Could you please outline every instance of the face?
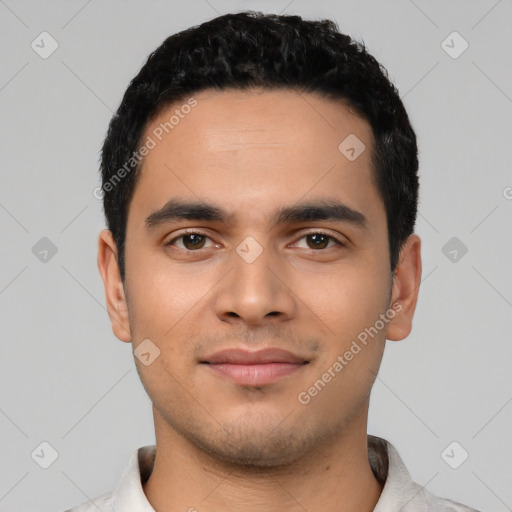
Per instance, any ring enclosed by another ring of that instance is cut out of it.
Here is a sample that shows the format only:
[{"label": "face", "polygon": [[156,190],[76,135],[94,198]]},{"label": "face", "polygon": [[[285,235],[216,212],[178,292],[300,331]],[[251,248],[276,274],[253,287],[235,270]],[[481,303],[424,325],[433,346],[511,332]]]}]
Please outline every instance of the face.
[{"label": "face", "polygon": [[[142,382],[153,403],[157,429],[180,436],[192,445],[220,460],[259,467],[290,463],[331,442],[352,427],[365,428],[369,392],[380,363],[386,338],[399,340],[408,334],[415,301],[414,285],[418,278],[418,241],[414,257],[406,258],[400,280],[391,281],[385,208],[372,177],[370,155],[373,142],[371,126],[342,103],[291,91],[204,91],[193,96],[197,103],[192,109],[176,105],[165,109],[148,125],[143,140],[150,136],[156,144],[146,155],[129,208],[125,251],[126,277],[124,288],[119,278],[115,246],[107,231],[100,236],[99,266],[103,276],[115,335],[146,355],[134,358]],[[181,114],[167,131],[161,129],[177,108]],[[407,271],[407,261],[416,261],[414,271]],[[389,309],[398,298],[402,308]]]}]

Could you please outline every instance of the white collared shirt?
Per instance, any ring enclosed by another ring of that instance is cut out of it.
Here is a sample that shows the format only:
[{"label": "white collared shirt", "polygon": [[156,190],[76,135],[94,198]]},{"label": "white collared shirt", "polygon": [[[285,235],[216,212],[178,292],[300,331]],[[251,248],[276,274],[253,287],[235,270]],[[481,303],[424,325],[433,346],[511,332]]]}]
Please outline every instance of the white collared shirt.
[{"label": "white collared shirt", "polygon": [[[437,497],[418,484],[413,482],[409,473],[393,445],[381,438],[369,435],[368,440],[369,461],[376,477],[383,485],[383,490],[373,512],[478,512],[476,510],[447,499]],[[149,477],[153,468],[156,450],[155,445],[148,445],[134,451],[117,487],[113,492],[109,492],[64,512],[155,512],[146,497],[143,490],[142,485]]]}]

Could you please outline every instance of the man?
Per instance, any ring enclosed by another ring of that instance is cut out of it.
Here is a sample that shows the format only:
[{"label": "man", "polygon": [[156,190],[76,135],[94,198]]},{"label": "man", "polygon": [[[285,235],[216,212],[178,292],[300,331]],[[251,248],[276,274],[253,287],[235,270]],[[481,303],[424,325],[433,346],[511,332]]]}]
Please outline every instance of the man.
[{"label": "man", "polygon": [[133,346],[137,371],[153,405],[156,445],[136,449],[116,490],[72,509],[76,512],[99,510],[123,512],[212,511],[471,511],[468,507],[435,496],[412,481],[396,450],[387,441],[367,434],[369,396],[379,368],[386,340],[402,340],[410,334],[421,278],[420,238],[413,233],[418,201],[418,167],[416,137],[397,92],[376,60],[329,21],[305,21],[297,16],[278,16],[247,12],[222,16],[168,38],[150,57],[130,85],[110,125],[102,152],[102,187],[95,192],[103,197],[108,229],[100,233],[98,259],[114,335]]}]

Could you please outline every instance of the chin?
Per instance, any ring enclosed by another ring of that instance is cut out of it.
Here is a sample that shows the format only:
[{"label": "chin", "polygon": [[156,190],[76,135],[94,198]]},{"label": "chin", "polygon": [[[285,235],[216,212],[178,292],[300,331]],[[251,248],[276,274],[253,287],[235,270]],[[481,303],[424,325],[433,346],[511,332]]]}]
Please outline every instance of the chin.
[{"label": "chin", "polygon": [[230,446],[225,442],[217,444],[210,443],[206,444],[203,443],[200,448],[214,458],[240,470],[245,469],[253,472],[258,470],[288,466],[294,463],[302,457],[300,446],[293,443],[277,443],[267,442],[256,444],[254,441],[237,443],[233,438],[230,438]]},{"label": "chin", "polygon": [[209,429],[208,433],[199,429],[192,431],[188,431],[185,435],[196,447],[216,460],[224,462],[225,464],[238,470],[245,470],[253,472],[270,468],[281,468],[295,463],[315,450],[327,435],[324,428],[308,429],[303,423],[299,425],[284,425],[285,416],[273,425],[269,425],[268,421],[259,424],[257,420],[251,421],[236,422],[214,429]]}]

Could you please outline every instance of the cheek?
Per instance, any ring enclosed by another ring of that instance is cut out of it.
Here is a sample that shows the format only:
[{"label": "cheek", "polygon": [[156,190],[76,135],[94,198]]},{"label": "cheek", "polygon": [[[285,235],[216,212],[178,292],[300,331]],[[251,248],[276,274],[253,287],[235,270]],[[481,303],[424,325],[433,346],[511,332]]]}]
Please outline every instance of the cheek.
[{"label": "cheek", "polygon": [[[372,273],[370,266],[363,269],[332,273],[329,278],[311,280],[322,285],[323,292],[316,286],[317,294],[309,293],[308,305],[315,314],[313,318],[314,325],[310,329],[321,328],[325,335],[324,352],[317,362],[314,373],[302,387],[303,398],[309,399],[320,416],[327,415],[330,422],[336,423],[347,411],[351,411],[367,397],[375,380],[382,357],[385,344],[385,328],[374,330],[380,315],[386,311],[388,289],[386,280],[377,273]],[[333,414],[334,403],[339,414]],[[306,295],[308,287],[304,287],[302,293]]]},{"label": "cheek", "polygon": [[[329,389],[335,394],[340,403],[350,400],[346,390],[350,388],[361,400],[369,392],[382,358],[385,342],[385,328],[375,329],[376,321],[381,328],[380,315],[386,311],[389,288],[385,273],[380,271],[377,265],[366,264],[358,268],[345,268],[344,272],[334,273],[327,284],[329,292],[323,300],[323,305],[319,307],[319,312],[323,312],[323,320],[332,330],[330,337],[331,343],[326,344],[326,356],[319,368],[320,373],[330,370],[337,375]],[[323,396],[328,407],[328,392]]]},{"label": "cheek", "polygon": [[180,331],[183,325],[187,325],[194,313],[194,308],[201,308],[202,301],[207,300],[209,291],[215,282],[212,272],[202,272],[178,265],[170,266],[163,257],[153,258],[148,255],[143,262],[138,263],[135,257],[132,261],[132,268],[126,271],[129,276],[130,316],[134,318],[136,334],[148,337],[167,338],[175,336],[176,332]]},{"label": "cheek", "polygon": [[187,401],[190,397],[189,383],[182,374],[176,372],[180,369],[169,365],[169,358],[172,355],[165,352],[161,352],[160,356],[153,361],[151,365],[145,366],[139,361],[136,360],[138,374],[142,384],[146,392],[155,406],[161,411],[173,411],[181,409],[185,410]]},{"label": "cheek", "polygon": [[376,267],[369,264],[359,265],[353,265],[346,263],[338,265],[332,265],[325,273],[303,274],[297,278],[296,287],[291,287],[314,314],[311,321],[318,322],[318,326],[329,338],[338,340],[342,344],[356,336],[363,330],[373,324],[386,307],[386,302],[389,291],[389,284],[383,274]]},{"label": "cheek", "polygon": [[190,376],[195,370],[196,360],[192,351],[191,335],[195,332],[194,322],[190,312],[191,306],[180,294],[161,287],[151,281],[145,281],[143,286],[138,290],[137,300],[130,311],[130,316],[133,323],[134,349],[144,340],[151,340],[150,353],[156,354],[149,365],[144,364],[143,359],[134,358],[139,376],[148,394],[157,405],[171,407],[183,404],[186,397],[191,390]]}]

